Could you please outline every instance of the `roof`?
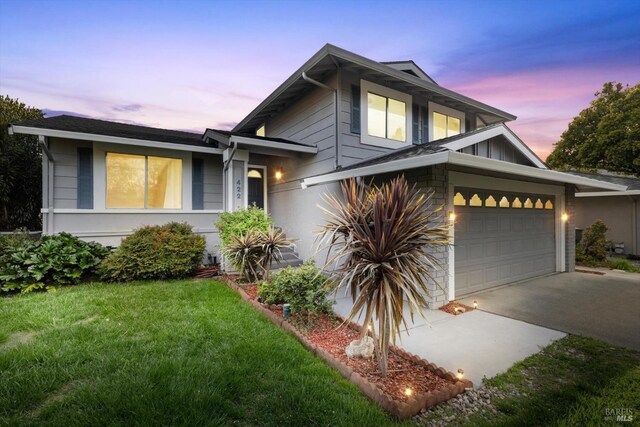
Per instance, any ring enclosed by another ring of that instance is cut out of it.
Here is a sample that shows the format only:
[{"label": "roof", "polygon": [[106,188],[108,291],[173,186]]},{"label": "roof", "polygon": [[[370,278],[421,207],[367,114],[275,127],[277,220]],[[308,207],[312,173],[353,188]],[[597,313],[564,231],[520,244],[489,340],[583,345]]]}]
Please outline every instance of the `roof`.
[{"label": "roof", "polygon": [[411,74],[435,84],[437,84],[433,78],[432,78],[421,68],[412,60],[405,61],[386,61],[380,63],[387,65],[391,67]]},{"label": "roof", "polygon": [[602,171],[592,173],[575,171],[565,171],[567,173],[578,176],[594,179],[601,181],[606,182],[622,185],[627,187],[626,190],[640,190],[640,178],[635,176],[618,174],[602,170]]},{"label": "roof", "polygon": [[269,137],[265,137],[259,136],[245,132],[236,132],[224,130],[214,129],[209,129],[209,128],[205,131],[205,135],[210,136],[212,132],[220,134],[226,137],[236,136],[241,137],[251,138],[268,142],[276,142],[296,145],[308,147],[315,147],[315,145],[299,142],[289,140],[281,138]]},{"label": "roof", "polygon": [[189,132],[149,127],[95,119],[85,118],[67,115],[61,115],[52,117],[40,119],[20,121],[12,124],[12,126],[57,130],[61,131],[81,133],[101,135],[133,139],[210,147],[210,145],[204,142],[201,134]]},{"label": "roof", "polygon": [[[449,150],[455,150],[459,149],[458,144],[452,144],[468,140],[470,144],[463,144],[463,146],[470,145],[476,142],[476,137],[486,135],[486,139],[493,137],[496,131],[513,133],[504,124],[499,123],[468,132],[449,137],[423,144],[415,145],[411,145],[405,148],[393,151],[374,157],[366,159],[343,168],[341,170],[355,169],[367,166],[371,166],[397,160],[406,159]],[[537,160],[537,157],[523,142],[522,147],[527,150],[522,154],[527,155],[531,152]]]},{"label": "roof", "polygon": [[315,86],[301,78],[304,71],[309,77],[318,81],[326,80],[335,71],[337,66],[348,67],[351,71],[367,73],[367,77],[375,81],[383,80],[392,86],[403,87],[405,92],[409,91],[427,97],[434,102],[462,111],[474,112],[481,115],[488,124],[508,120],[514,120],[516,116],[443,87],[425,79],[418,77],[385,64],[366,58],[330,44],[326,44],[277,88],[250,113],[234,127],[233,131],[240,131],[251,132],[260,126],[269,118],[286,108]]}]

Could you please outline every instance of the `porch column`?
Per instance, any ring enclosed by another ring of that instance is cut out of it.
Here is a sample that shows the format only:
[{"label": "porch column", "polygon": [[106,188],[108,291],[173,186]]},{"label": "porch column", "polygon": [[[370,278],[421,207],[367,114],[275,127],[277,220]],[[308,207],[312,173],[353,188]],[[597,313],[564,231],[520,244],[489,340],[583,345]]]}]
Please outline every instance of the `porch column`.
[{"label": "porch column", "polygon": [[223,160],[228,166],[224,172],[225,192],[225,211],[233,211],[246,208],[248,199],[247,188],[247,173],[249,154],[247,150],[234,150],[228,147],[223,154]]}]

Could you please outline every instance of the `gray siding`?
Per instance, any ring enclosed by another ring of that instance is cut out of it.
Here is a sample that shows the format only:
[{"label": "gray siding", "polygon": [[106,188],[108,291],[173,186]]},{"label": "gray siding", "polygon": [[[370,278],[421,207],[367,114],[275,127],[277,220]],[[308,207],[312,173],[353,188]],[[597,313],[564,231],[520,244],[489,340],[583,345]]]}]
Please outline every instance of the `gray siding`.
[{"label": "gray siding", "polygon": [[533,164],[516,148],[502,136],[498,136],[464,148],[458,151],[468,154],[474,154],[483,157],[519,164],[533,166]]},{"label": "gray siding", "polygon": [[91,147],[91,142],[85,141],[80,141],[56,138],[49,138],[49,149],[53,156],[55,161],[54,172],[54,208],[59,209],[73,209],[77,208],[77,186],[78,160],[77,147]]}]

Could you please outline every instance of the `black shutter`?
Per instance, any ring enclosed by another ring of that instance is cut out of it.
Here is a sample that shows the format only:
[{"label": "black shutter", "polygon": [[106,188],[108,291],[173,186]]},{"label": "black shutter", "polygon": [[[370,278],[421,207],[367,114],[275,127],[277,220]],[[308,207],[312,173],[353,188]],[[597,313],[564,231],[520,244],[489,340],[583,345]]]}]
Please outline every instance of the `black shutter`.
[{"label": "black shutter", "polygon": [[420,116],[419,118],[420,108],[417,104],[413,104],[412,109],[412,144],[420,144],[420,137],[419,132],[420,128],[419,124]]},{"label": "black shutter", "polygon": [[204,160],[200,158],[192,158],[192,210],[204,210]]},{"label": "black shutter", "polygon": [[361,117],[360,113],[361,109],[360,104],[360,87],[356,85],[351,85],[351,127],[350,129],[351,133],[360,134],[361,132]]},{"label": "black shutter", "polygon": [[427,107],[423,107],[421,108],[422,118],[422,143],[428,143],[429,133],[429,118],[428,109]]},{"label": "black shutter", "polygon": [[78,159],[77,176],[77,209],[93,209],[93,180],[92,157],[92,148],[86,147],[79,147],[77,150]]}]

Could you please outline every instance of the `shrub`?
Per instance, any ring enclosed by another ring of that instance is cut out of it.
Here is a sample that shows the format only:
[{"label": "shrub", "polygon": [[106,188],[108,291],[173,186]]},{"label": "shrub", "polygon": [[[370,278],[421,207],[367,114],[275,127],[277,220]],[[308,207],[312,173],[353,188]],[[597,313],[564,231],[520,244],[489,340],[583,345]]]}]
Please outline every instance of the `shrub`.
[{"label": "shrub", "polygon": [[607,267],[614,269],[630,272],[640,273],[640,268],[639,268],[630,262],[625,259],[614,259],[607,262]]},{"label": "shrub", "polygon": [[26,229],[22,228],[15,231],[12,234],[0,235],[0,256],[10,249],[24,245],[26,241],[27,242],[34,240]]},{"label": "shrub", "polygon": [[600,220],[599,219],[584,231],[581,242],[576,247],[576,254],[577,260],[588,262],[589,260],[600,261],[605,261],[607,256],[609,245],[606,239],[606,232],[609,228]]},{"label": "shrub", "polygon": [[135,230],[133,234],[123,239],[121,245],[100,264],[100,274],[103,280],[110,281],[125,281],[149,279],[158,279],[181,278],[191,275],[201,263],[205,247],[205,240],[203,236],[194,233],[190,225],[183,223],[172,222],[161,226],[145,226]]},{"label": "shrub", "polygon": [[83,278],[95,272],[96,268],[103,258],[109,253],[109,249],[95,242],[87,243],[67,233],[61,233],[57,235],[44,236],[39,240],[24,239],[7,249],[0,259],[0,280],[1,290],[5,292],[17,291],[28,292],[40,289],[52,290],[59,286],[76,284]]},{"label": "shrub", "polygon": [[240,271],[248,282],[253,282],[262,277],[268,281],[270,271],[273,261],[279,262],[283,258],[281,250],[291,245],[291,241],[287,239],[285,233],[270,225],[267,232],[257,231],[250,231],[239,236],[232,236],[231,242],[223,248],[223,252],[238,271]]},{"label": "shrub", "polygon": [[223,248],[231,244],[234,237],[246,236],[249,232],[267,232],[272,222],[271,217],[266,214],[264,210],[255,206],[231,212],[225,212],[220,214],[219,221],[215,224],[220,232],[220,238]]},{"label": "shrub", "polygon": [[327,277],[321,273],[311,260],[296,268],[289,266],[273,276],[272,281],[259,283],[258,295],[262,302],[269,304],[278,304],[289,303],[294,312],[320,313],[325,312],[330,312],[331,306],[328,296],[332,289]]}]

